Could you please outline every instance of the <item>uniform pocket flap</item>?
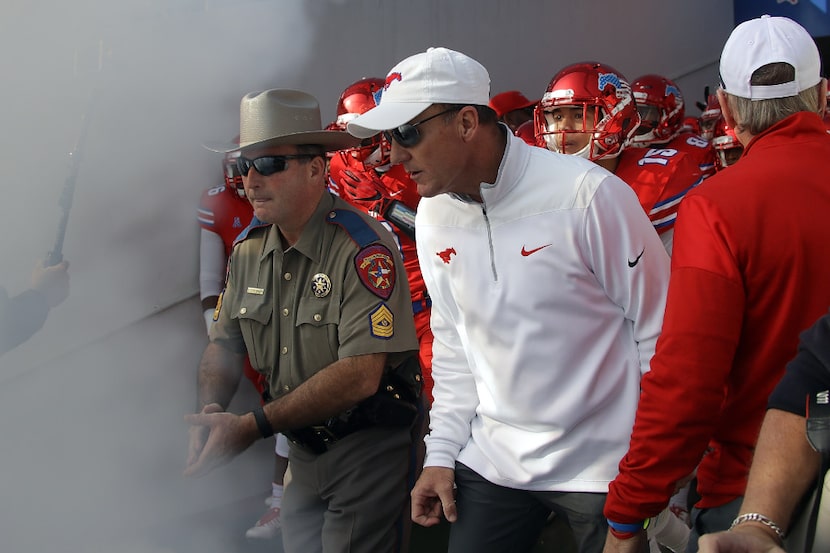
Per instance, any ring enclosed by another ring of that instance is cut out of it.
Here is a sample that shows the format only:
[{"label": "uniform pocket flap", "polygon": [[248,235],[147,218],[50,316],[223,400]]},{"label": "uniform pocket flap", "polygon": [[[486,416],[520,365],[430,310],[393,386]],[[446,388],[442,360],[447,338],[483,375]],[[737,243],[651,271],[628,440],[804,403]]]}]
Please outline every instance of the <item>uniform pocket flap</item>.
[{"label": "uniform pocket flap", "polygon": [[246,320],[254,321],[264,325],[268,323],[272,316],[272,306],[270,297],[266,296],[261,296],[248,294],[241,300],[239,309],[235,313],[231,314],[231,318],[238,319],[241,321]]},{"label": "uniform pocket flap", "polygon": [[314,326],[322,326],[330,324],[338,324],[340,319],[340,302],[338,297],[328,296],[324,298],[308,297],[300,298],[295,322],[297,326],[308,324]]}]

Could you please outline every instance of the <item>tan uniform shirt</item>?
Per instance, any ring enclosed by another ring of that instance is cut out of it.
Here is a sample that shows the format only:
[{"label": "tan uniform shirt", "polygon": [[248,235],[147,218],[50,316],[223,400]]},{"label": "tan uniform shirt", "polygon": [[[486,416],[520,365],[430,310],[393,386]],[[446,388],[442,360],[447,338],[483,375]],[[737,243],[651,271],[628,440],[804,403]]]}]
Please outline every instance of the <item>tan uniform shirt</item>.
[{"label": "tan uniform shirt", "polygon": [[396,354],[418,350],[409,289],[402,261],[390,233],[376,221],[356,210],[339,198],[327,193],[323,197],[296,244],[284,252],[277,226],[267,225],[252,229],[244,240],[237,244],[231,255],[227,283],[210,332],[211,340],[232,351],[248,354],[253,367],[268,377],[271,395],[275,398],[292,390],[320,370],[341,358],[364,354],[386,352],[391,353],[388,363],[395,364],[404,356]]}]

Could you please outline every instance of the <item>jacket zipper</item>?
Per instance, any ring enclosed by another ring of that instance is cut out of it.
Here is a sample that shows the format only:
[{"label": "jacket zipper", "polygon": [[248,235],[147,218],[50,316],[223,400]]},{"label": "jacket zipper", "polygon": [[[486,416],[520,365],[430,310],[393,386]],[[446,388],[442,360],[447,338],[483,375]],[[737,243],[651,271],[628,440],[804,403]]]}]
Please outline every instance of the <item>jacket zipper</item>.
[{"label": "jacket zipper", "polygon": [[486,204],[482,201],[482,211],[484,218],[487,230],[488,243],[490,255],[490,259],[491,269],[494,281],[498,283],[498,273],[497,273],[494,255],[494,248],[492,240],[492,235],[491,228],[489,220],[487,213]]}]

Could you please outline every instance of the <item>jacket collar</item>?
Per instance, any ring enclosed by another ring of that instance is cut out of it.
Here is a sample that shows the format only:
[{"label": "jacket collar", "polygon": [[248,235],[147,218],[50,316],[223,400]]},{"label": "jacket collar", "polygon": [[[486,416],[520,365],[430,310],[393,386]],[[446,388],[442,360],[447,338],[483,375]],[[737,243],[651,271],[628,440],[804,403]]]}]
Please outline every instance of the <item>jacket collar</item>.
[{"label": "jacket collar", "polygon": [[[513,134],[505,124],[499,123],[507,138],[506,143],[495,181],[491,183],[481,182],[480,191],[484,205],[495,205],[516,186],[526,168],[532,147]],[[477,203],[468,196],[460,194],[452,194],[456,199],[469,203]]]}]

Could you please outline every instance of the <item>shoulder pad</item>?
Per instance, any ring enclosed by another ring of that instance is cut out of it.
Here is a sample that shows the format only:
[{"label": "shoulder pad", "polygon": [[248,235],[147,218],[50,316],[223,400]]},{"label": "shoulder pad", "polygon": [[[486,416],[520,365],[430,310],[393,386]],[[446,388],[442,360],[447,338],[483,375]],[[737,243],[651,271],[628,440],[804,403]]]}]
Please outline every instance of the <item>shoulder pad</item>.
[{"label": "shoulder pad", "polygon": [[379,235],[358,212],[345,209],[333,209],[326,215],[326,222],[340,226],[361,249],[368,245],[380,240]]},{"label": "shoulder pad", "polygon": [[265,223],[260,220],[255,216],[254,216],[248,226],[240,232],[240,234],[234,239],[233,246],[247,239],[251,231],[257,228],[267,227],[271,225],[269,223]]}]

